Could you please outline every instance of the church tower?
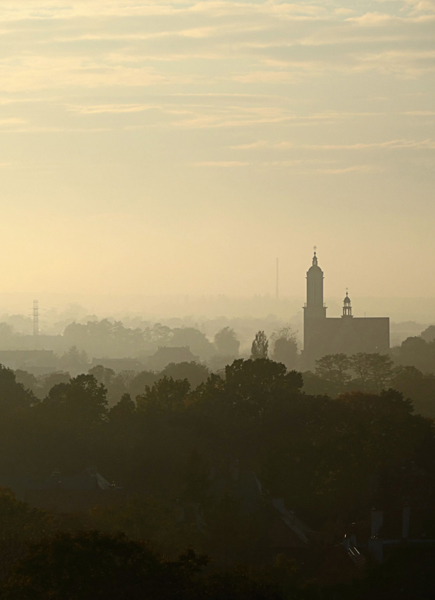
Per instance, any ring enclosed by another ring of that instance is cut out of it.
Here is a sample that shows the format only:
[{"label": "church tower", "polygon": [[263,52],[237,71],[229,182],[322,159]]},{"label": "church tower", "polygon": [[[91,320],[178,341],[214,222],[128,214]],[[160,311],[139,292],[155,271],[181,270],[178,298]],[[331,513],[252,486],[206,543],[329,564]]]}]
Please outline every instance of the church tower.
[{"label": "church tower", "polygon": [[316,345],[317,332],[319,331],[318,323],[320,319],[326,319],[326,309],[323,298],[323,283],[324,277],[322,269],[319,267],[317,255],[315,249],[312,261],[312,265],[307,273],[307,300],[304,309],[304,351],[307,357],[311,355]]},{"label": "church tower", "polygon": [[314,255],[312,261],[312,265],[307,273],[307,300],[304,309],[304,319],[321,318],[326,318],[326,307],[324,306],[323,293],[323,281],[324,277],[323,272],[318,265],[318,261],[316,251],[314,251]]},{"label": "church tower", "polygon": [[304,308],[304,348],[301,358],[301,366],[303,370],[315,370],[316,360],[328,355],[343,353],[349,355],[360,353],[374,353],[389,354],[389,318],[383,317],[367,317],[361,318],[353,316],[351,300],[347,291],[344,299],[341,317],[326,317],[327,310],[325,305],[323,296],[324,274],[319,264],[315,247],[312,264],[307,273],[307,296]]}]

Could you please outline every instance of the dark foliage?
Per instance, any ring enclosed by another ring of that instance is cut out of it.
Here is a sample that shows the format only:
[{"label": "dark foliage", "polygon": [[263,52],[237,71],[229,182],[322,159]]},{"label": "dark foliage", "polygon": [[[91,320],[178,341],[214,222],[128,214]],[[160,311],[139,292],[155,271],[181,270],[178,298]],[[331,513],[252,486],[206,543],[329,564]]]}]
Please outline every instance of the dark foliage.
[{"label": "dark foliage", "polygon": [[[76,474],[93,464],[128,493],[114,504],[99,505],[85,515],[72,517],[68,526],[58,518],[57,529],[99,529],[107,533],[60,534],[52,540],[37,541],[26,558],[16,555],[17,569],[8,583],[7,598],[96,598],[95,588],[108,599],[122,593],[123,597],[171,598],[178,588],[178,598],[308,598],[311,593],[308,583],[324,550],[322,544],[338,544],[348,522],[364,523],[373,505],[400,510],[405,497],[412,507],[425,508],[432,520],[435,494],[435,435],[432,421],[415,414],[412,403],[397,390],[353,391],[343,374],[347,366],[344,359],[326,364],[317,379],[344,386],[346,391],[333,397],[303,393],[303,375],[265,357],[252,360],[235,360],[221,375],[211,374],[198,386],[191,386],[187,378],[162,377],[144,373],[138,397],[126,393],[109,409],[104,383],[114,378],[107,369],[56,384],[40,403],[5,368],[0,371],[1,438],[0,471],[1,481],[49,477],[55,468],[63,474]],[[270,534],[271,500],[281,498],[318,533],[309,559],[313,564],[302,582],[273,569],[258,579],[251,572],[235,569],[237,562],[262,567],[273,563],[276,550]],[[15,514],[38,537],[48,524],[39,513],[29,513],[6,497],[2,498],[4,514]],[[427,377],[414,368],[388,372],[394,383],[406,393],[422,388]],[[198,576],[201,558],[177,559],[177,555],[190,545],[214,561]],[[390,364],[375,357],[369,364],[369,375],[378,387]],[[256,499],[241,488],[241,472],[258,488],[257,477],[263,487]],[[150,538],[157,549],[171,558],[166,560],[141,542]],[[120,530],[129,534],[130,540],[115,534]],[[422,531],[432,532],[430,523],[422,526]],[[367,376],[361,366],[360,380]]]}]

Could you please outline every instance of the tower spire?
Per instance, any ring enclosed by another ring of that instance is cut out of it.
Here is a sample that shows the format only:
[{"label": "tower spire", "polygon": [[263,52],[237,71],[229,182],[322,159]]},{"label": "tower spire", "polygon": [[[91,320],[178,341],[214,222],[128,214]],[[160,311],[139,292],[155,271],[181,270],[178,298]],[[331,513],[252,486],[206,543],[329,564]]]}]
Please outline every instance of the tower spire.
[{"label": "tower spire", "polygon": [[319,266],[317,258],[316,247],[314,247],[314,255],[312,260],[312,264],[307,273],[307,298],[305,308],[306,308],[305,313],[308,318],[326,318],[326,307],[324,306],[323,295],[323,272]]}]

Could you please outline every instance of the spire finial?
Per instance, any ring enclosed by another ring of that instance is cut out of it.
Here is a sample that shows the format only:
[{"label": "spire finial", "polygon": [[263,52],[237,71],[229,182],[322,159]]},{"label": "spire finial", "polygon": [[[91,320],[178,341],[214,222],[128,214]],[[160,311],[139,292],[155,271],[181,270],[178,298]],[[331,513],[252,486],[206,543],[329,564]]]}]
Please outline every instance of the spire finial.
[{"label": "spire finial", "polygon": [[312,262],[313,266],[317,266],[318,262],[317,256],[316,254],[317,246],[314,246],[314,254]]}]

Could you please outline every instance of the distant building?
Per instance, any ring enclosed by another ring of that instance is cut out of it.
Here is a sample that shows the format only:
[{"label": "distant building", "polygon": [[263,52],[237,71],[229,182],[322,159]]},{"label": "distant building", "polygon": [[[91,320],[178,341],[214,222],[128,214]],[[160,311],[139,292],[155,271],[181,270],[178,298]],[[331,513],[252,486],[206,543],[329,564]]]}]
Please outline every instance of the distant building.
[{"label": "distant building", "polygon": [[327,318],[326,314],[327,308],[324,303],[323,292],[323,283],[324,277],[322,269],[319,267],[316,252],[314,252],[311,266],[307,273],[307,299],[304,309],[304,345],[303,358],[304,368],[312,368],[316,360],[326,355],[339,353],[352,354],[360,352],[385,354],[389,352],[390,342],[390,326],[388,317],[373,317],[355,318],[352,313],[351,301],[347,292],[344,299],[342,316],[337,318]]},{"label": "distant building", "polygon": [[111,369],[116,373],[119,373],[123,371],[131,371],[140,372],[146,369],[144,363],[134,358],[112,358],[104,357],[102,358],[93,358],[92,361],[91,368],[100,365],[106,368]]},{"label": "distant building", "polygon": [[180,347],[159,347],[156,353],[148,359],[148,368],[157,371],[161,371],[168,365],[172,363],[190,362],[200,360],[197,356],[193,355],[188,346],[184,346]]},{"label": "distant building", "polygon": [[27,371],[35,375],[44,375],[57,370],[57,358],[53,351],[49,350],[0,350],[0,364],[13,370],[17,370],[19,369]]}]

